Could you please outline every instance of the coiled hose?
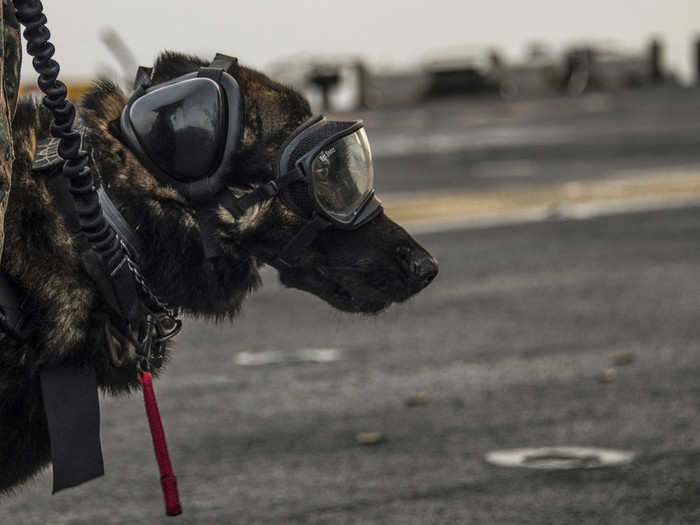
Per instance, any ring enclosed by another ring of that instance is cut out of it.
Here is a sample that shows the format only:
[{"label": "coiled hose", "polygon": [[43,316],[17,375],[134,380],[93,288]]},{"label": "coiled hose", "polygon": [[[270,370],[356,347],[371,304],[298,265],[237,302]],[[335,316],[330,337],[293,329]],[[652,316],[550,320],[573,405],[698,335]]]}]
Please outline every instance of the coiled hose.
[{"label": "coiled hose", "polygon": [[27,52],[33,59],[33,66],[39,75],[38,84],[44,95],[42,103],[52,113],[51,135],[59,139],[58,153],[64,159],[63,174],[69,180],[69,188],[77,213],[81,232],[86,236],[92,247],[100,256],[106,267],[107,273],[111,275],[124,260],[127,254],[118,237],[103,215],[96,190],[94,178],[91,172],[88,153],[81,149],[81,135],[73,129],[76,112],[74,105],[66,98],[67,92],[65,84],[58,79],[59,65],[53,58],[55,47],[49,42],[50,32],[46,26],[47,19],[43,12],[43,6],[40,0],[14,0],[17,20],[25,27],[23,34],[27,42]]}]

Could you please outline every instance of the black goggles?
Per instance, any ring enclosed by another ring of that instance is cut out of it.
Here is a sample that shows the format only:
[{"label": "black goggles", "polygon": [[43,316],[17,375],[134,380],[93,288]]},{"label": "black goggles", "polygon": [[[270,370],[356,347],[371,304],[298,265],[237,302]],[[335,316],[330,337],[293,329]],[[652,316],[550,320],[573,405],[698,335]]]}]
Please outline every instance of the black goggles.
[{"label": "black goggles", "polygon": [[373,166],[369,144],[362,121],[348,122],[328,121],[321,115],[308,120],[293,132],[281,147],[277,170],[279,182],[284,182],[287,177],[293,179],[281,189],[280,196],[285,204],[297,212],[307,217],[319,214],[336,226],[346,229],[358,228],[376,216],[381,210],[380,201],[376,198],[373,183]]}]

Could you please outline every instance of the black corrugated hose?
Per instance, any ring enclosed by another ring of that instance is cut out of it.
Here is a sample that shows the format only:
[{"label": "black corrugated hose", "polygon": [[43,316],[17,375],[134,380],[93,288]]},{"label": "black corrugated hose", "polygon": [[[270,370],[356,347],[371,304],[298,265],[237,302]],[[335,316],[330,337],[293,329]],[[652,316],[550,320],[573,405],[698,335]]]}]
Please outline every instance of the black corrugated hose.
[{"label": "black corrugated hose", "polygon": [[80,148],[81,144],[80,134],[73,129],[76,112],[72,103],[66,98],[67,90],[65,84],[58,80],[59,64],[52,58],[56,49],[49,41],[50,33],[46,26],[47,20],[40,0],[14,0],[17,19],[25,27],[24,36],[27,41],[27,53],[33,57],[33,68],[39,73],[38,84],[44,95],[42,104],[52,112],[51,134],[59,140],[58,154],[65,160],[62,174],[68,178],[81,229],[97,253],[101,256],[110,275],[126,255],[124,248],[102,213],[89,163],[88,153]]}]

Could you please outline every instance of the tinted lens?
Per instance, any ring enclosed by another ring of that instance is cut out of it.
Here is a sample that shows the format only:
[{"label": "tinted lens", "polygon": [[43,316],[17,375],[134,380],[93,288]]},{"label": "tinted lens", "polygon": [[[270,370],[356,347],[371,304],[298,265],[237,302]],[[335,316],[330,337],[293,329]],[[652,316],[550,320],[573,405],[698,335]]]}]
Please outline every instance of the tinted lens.
[{"label": "tinted lens", "polygon": [[370,148],[363,128],[324,147],[315,157],[311,165],[311,169],[313,180],[313,187],[316,199],[325,212],[341,222],[350,222],[358,209],[363,203],[373,188],[373,171]]}]

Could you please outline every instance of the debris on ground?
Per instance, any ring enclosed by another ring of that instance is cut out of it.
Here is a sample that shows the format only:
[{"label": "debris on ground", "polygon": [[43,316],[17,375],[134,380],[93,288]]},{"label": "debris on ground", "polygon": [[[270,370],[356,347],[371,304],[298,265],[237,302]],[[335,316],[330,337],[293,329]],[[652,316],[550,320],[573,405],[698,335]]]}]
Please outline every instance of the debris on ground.
[{"label": "debris on ground", "polygon": [[386,437],[383,433],[374,431],[376,432],[361,432],[356,434],[355,438],[357,443],[361,445],[375,445],[380,444],[386,441]]},{"label": "debris on ground", "polygon": [[611,383],[615,381],[617,377],[617,372],[615,368],[610,367],[603,370],[598,376],[598,381],[602,383]]},{"label": "debris on ground", "polygon": [[430,402],[430,398],[428,394],[423,392],[407,397],[404,402],[407,407],[413,407],[425,405]]},{"label": "debris on ground", "polygon": [[631,364],[636,361],[636,355],[632,352],[618,352],[613,355],[611,360],[613,365],[618,366],[626,366]]}]

